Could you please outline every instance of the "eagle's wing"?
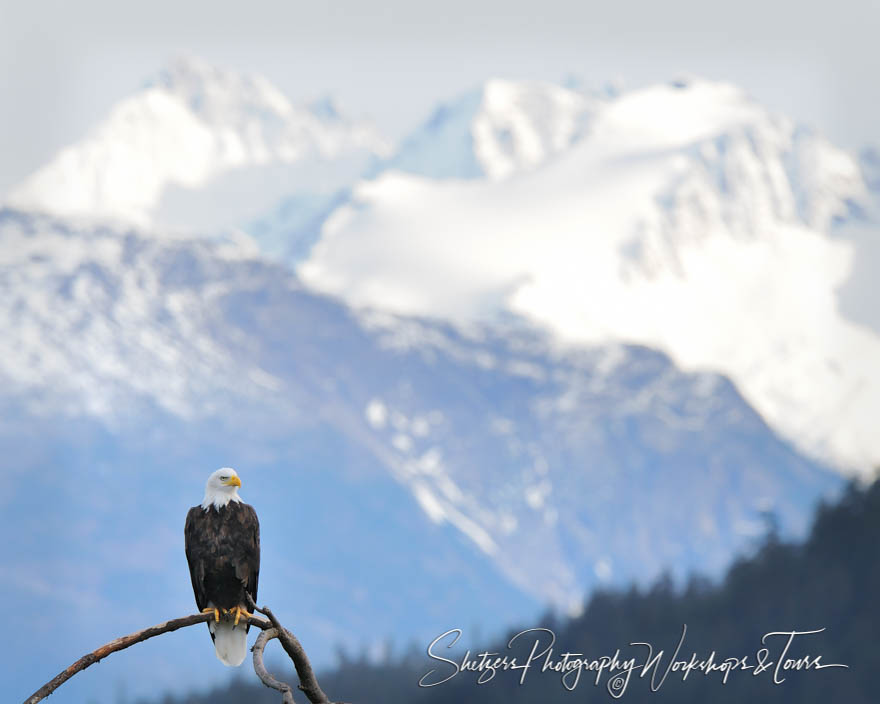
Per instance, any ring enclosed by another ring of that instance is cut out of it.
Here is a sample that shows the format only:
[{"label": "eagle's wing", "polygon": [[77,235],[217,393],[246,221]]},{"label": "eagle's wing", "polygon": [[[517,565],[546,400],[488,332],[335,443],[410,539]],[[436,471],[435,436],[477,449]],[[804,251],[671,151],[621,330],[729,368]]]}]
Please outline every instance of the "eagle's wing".
[{"label": "eagle's wing", "polygon": [[259,523],[255,510],[249,504],[242,504],[238,515],[241,522],[240,527],[240,536],[239,554],[240,560],[237,566],[237,575],[242,581],[246,590],[256,604],[257,599],[258,583],[260,564],[260,546]]},{"label": "eagle's wing", "polygon": [[199,520],[203,518],[204,511],[199,507],[193,507],[188,512],[185,524],[185,550],[190,572],[192,585],[199,612],[208,606],[204,586],[205,566],[203,548],[197,527]]}]

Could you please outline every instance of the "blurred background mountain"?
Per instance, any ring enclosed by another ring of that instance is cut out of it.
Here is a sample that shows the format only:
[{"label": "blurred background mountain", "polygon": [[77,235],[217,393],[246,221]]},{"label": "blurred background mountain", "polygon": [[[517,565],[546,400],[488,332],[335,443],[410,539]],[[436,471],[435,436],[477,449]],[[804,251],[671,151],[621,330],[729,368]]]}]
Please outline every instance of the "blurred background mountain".
[{"label": "blurred background mountain", "polygon": [[[333,81],[333,62],[308,72],[254,49],[251,60],[206,48],[221,64],[185,54],[156,69],[138,90],[139,52],[100,44],[91,55],[64,43],[91,30],[79,17],[57,51],[82,58],[68,70],[89,80],[69,87],[71,109],[51,131],[36,116],[27,134],[51,147],[83,101],[107,108],[37,165],[25,139],[8,148],[0,222],[0,458],[5,485],[0,525],[11,539],[1,565],[0,597],[22,607],[6,615],[19,640],[1,672],[19,699],[101,642],[193,609],[182,545],[182,520],[215,467],[236,466],[263,525],[261,596],[300,637],[335,697],[388,702],[440,696],[504,696],[505,689],[440,688],[435,694],[406,690],[431,638],[455,626],[474,634],[473,647],[482,650],[513,625],[553,621],[563,642],[596,645],[673,637],[684,619],[698,627],[695,642],[733,651],[775,628],[826,626],[827,653],[862,663],[860,624],[873,618],[854,585],[841,613],[821,610],[816,583],[847,591],[859,574],[877,587],[855,519],[823,535],[820,555],[811,548],[821,527],[874,496],[846,482],[871,480],[880,456],[880,321],[873,282],[880,263],[877,134],[855,127],[878,103],[866,87],[849,122],[829,118],[797,84],[768,81],[781,64],[771,62],[761,71],[720,70],[695,47],[685,64],[714,78],[686,74],[667,61],[662,78],[636,69],[634,85],[560,75],[586,56],[573,51],[514,78],[488,78],[520,67],[509,51],[505,70],[448,68],[382,100]],[[116,702],[225,687],[231,674],[216,662],[204,629],[186,629],[105,661],[63,686],[58,701]],[[375,121],[350,114],[337,100],[289,91],[293,75],[312,91],[346,87],[362,106],[382,104]],[[782,590],[803,588],[785,608],[744,609],[761,589],[762,573]],[[865,693],[863,679],[835,674],[826,692]],[[163,30],[143,17],[149,56],[166,52]],[[829,55],[852,63],[859,50],[828,39]],[[335,53],[312,47],[310,56],[355,56],[339,32]],[[16,45],[25,58],[47,37],[24,33]],[[801,547],[820,501],[843,503],[821,513],[810,541]],[[860,544],[832,565],[822,549]],[[29,94],[12,90],[17,124]],[[251,674],[230,689],[249,702]],[[115,24],[113,11],[93,16],[95,27]],[[417,127],[387,117],[391,103]],[[117,96],[113,77],[125,68],[126,88]],[[223,12],[211,10],[200,22],[214,28]],[[797,565],[791,583],[775,563]],[[183,28],[195,20],[181,9],[175,20]],[[382,61],[367,51],[364,72]],[[28,70],[45,72],[45,56]]]}]

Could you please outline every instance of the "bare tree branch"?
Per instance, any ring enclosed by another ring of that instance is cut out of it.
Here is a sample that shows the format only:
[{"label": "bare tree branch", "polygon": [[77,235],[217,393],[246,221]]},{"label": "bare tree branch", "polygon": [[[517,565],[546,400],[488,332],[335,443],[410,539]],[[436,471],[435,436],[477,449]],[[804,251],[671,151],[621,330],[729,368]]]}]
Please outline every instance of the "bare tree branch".
[{"label": "bare tree branch", "polygon": [[267,607],[261,607],[257,606],[250,595],[245,592],[250,610],[262,613],[267,616],[272,625],[277,631],[277,635],[284,649],[294,663],[300,682],[299,689],[304,692],[312,704],[333,704],[322,690],[319,685],[303,648],[296,637],[281,625],[274,613]]},{"label": "bare tree branch", "polygon": [[[253,648],[255,671],[265,685],[282,692],[282,704],[294,704],[292,689],[288,684],[278,681],[268,673],[262,661],[264,649],[269,640],[277,636],[293,661],[300,679],[300,688],[313,704],[332,704],[320,688],[304,650],[294,635],[282,627],[273,613],[266,608],[257,608],[248,595],[251,609],[263,613],[269,617],[270,621],[254,616],[249,617],[248,623],[263,630]],[[214,617],[212,613],[200,613],[168,621],[116,639],[83,656],[27,698],[23,704],[36,704],[46,698],[70,678],[111,654],[151,638],[186,627],[205,622]]]},{"label": "bare tree branch", "polygon": [[254,670],[264,685],[282,692],[282,704],[295,704],[291,687],[286,683],[276,680],[267,670],[263,662],[263,652],[266,645],[272,638],[278,637],[279,631],[275,628],[271,628],[263,631],[258,637],[252,649]]}]

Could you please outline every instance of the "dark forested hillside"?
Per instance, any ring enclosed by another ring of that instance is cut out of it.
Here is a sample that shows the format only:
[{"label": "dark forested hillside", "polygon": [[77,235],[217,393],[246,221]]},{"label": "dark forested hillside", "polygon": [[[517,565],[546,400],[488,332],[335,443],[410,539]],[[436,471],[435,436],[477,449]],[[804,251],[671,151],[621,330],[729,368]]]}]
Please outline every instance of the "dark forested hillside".
[{"label": "dark forested hillside", "polygon": [[[581,616],[567,620],[550,617],[536,625],[554,631],[556,640],[550,661],[558,663],[565,652],[582,653],[590,663],[620,651],[619,659],[645,663],[648,647],[628,645],[634,642],[651,643],[655,654],[664,651],[654,670],[644,678],[636,668],[620,694],[620,701],[698,703],[771,702],[874,704],[880,691],[877,671],[880,660],[880,611],[876,598],[880,584],[880,480],[867,488],[852,484],[837,503],[819,508],[810,537],[802,544],[782,544],[772,531],[753,555],[736,563],[718,585],[695,577],[684,588],[676,588],[670,580],[662,580],[648,590],[595,593]],[[561,673],[541,670],[545,657],[533,660],[521,685],[522,669],[497,670],[488,682],[477,684],[481,672],[457,671],[451,663],[427,656],[425,643],[421,651],[380,664],[344,657],[336,670],[321,674],[322,687],[336,700],[367,704],[455,702],[468,703],[615,701],[608,690],[610,680],[626,671],[603,672],[595,686],[596,673],[582,669],[572,692],[563,686]],[[466,629],[452,648],[451,637],[440,642],[432,652],[460,665],[468,649],[470,662],[479,663],[483,650],[527,662],[536,637],[541,636],[538,654],[547,646],[548,632],[524,633],[508,649],[507,640],[518,632],[518,628],[503,639],[479,642]],[[227,689],[199,695],[166,697],[163,704],[216,704],[277,702],[278,694],[257,685],[238,683]],[[675,661],[700,662],[715,652],[714,663],[719,666],[726,658],[746,659],[747,669],[731,670],[725,685],[723,671],[703,672],[694,668],[684,679],[682,671],[671,671],[657,691],[651,692],[650,675],[659,683],[682,636],[684,623],[688,629]],[[822,633],[795,636],[783,657],[787,636],[768,636],[764,672],[755,673],[764,635],[771,632],[818,631]],[[815,662],[821,654],[820,664],[846,664],[847,668],[776,669],[776,662]],[[433,668],[429,681],[450,680],[428,689],[417,684]],[[578,671],[570,671],[566,682],[571,686]],[[454,614],[450,614],[450,628],[458,626]]]}]

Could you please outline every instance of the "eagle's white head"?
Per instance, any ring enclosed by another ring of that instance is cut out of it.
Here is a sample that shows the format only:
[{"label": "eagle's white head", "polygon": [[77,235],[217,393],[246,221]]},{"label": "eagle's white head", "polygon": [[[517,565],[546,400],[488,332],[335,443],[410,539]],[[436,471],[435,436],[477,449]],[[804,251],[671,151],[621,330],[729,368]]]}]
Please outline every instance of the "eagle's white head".
[{"label": "eagle's white head", "polygon": [[231,502],[241,502],[238,492],[241,482],[235,470],[231,468],[225,467],[217,470],[211,474],[206,483],[205,494],[201,507],[207,511],[212,505],[217,509],[227,506]]}]

